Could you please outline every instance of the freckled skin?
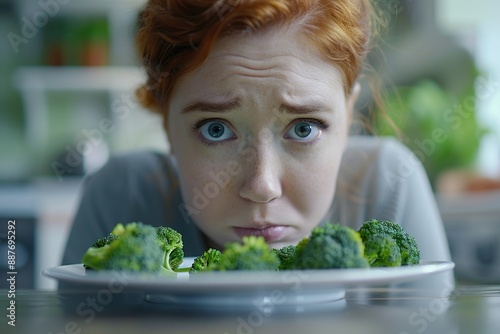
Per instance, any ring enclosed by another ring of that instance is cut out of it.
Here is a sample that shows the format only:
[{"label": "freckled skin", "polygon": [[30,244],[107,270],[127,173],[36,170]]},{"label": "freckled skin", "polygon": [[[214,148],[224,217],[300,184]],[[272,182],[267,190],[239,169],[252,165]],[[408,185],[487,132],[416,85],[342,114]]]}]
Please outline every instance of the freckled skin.
[{"label": "freckled skin", "polygon": [[[260,33],[226,37],[218,42],[205,63],[192,72],[180,78],[172,94],[169,106],[168,137],[179,168],[180,184],[185,204],[198,210],[190,216],[214,246],[222,247],[226,242],[241,240],[234,227],[260,228],[274,225],[282,226],[269,242],[274,247],[295,244],[325,218],[332,201],[341,157],[346,145],[349,117],[355,96],[345,97],[341,76],[336,67],[324,60],[312,44],[295,29],[284,30],[271,29]],[[225,110],[203,108],[182,112],[186,107],[198,101],[219,104],[237,100],[237,105]],[[297,124],[302,122],[311,125],[312,132],[307,138],[297,137]],[[225,132],[220,138],[213,137],[207,129],[214,123]],[[307,114],[290,113],[283,105],[300,105],[300,110],[309,110]],[[199,127],[201,119],[204,125]]]}]

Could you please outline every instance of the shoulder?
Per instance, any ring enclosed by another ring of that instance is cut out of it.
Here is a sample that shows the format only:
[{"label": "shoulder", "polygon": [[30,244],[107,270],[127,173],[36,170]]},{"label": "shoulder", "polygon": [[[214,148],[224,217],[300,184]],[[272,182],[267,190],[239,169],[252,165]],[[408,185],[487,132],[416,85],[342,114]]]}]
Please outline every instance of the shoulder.
[{"label": "shoulder", "polygon": [[111,156],[104,166],[96,172],[91,174],[91,176],[110,173],[114,174],[135,173],[144,173],[159,170],[166,167],[171,163],[168,154],[152,151],[133,151],[131,152],[122,153]]},{"label": "shoulder", "polygon": [[358,136],[350,137],[340,166],[334,205],[336,213],[336,218],[342,221],[358,223],[367,219],[375,217],[391,220],[397,220],[403,213],[408,196],[412,192],[422,193],[419,188],[426,187],[427,177],[420,161],[405,145],[390,137],[379,137]]},{"label": "shoulder", "polygon": [[152,151],[135,151],[118,154],[112,156],[104,166],[95,172],[87,176],[85,183],[87,187],[99,186],[101,188],[115,184],[120,185],[122,189],[126,186],[136,185],[148,180],[165,181],[169,181],[175,171],[172,161],[169,155],[164,153]]},{"label": "shoulder", "polygon": [[388,182],[387,186],[392,185],[391,180],[400,181],[422,170],[421,164],[417,157],[404,145],[392,137],[382,137],[354,136],[349,138],[347,146],[343,156],[340,171],[340,180],[346,180],[352,184],[353,182],[359,185],[369,182],[384,180]]},{"label": "shoulder", "polygon": [[101,169],[87,176],[83,184],[80,210],[85,211],[93,210],[99,212],[103,215],[110,216],[113,211],[113,217],[109,217],[110,221],[139,219],[143,221],[150,220],[150,215],[163,216],[170,210],[166,207],[165,202],[175,203],[180,200],[177,195],[178,189],[178,177],[172,159],[169,155],[152,151],[136,151],[113,155]]},{"label": "shoulder", "polygon": [[170,157],[165,154],[149,151],[123,153],[112,156],[101,169],[87,176],[83,184],[80,203],[74,222],[75,226],[88,226],[90,221],[98,228],[101,235],[108,232],[118,222],[140,221],[147,224],[156,225],[164,221],[175,213],[175,206],[180,200],[176,173]]},{"label": "shoulder", "polygon": [[414,154],[404,145],[392,137],[381,137],[359,136],[353,136],[349,138],[344,155],[344,160],[366,159],[371,158],[375,159],[381,163],[392,163],[405,157],[408,158]]}]

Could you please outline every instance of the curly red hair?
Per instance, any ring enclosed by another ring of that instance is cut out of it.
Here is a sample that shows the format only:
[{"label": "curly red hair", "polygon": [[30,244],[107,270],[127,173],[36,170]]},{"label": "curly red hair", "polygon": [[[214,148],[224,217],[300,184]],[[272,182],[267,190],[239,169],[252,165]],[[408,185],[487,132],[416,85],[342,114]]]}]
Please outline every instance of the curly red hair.
[{"label": "curly red hair", "polygon": [[296,23],[300,24],[304,33],[317,47],[327,60],[335,64],[342,74],[346,93],[350,91],[361,70],[363,61],[367,52],[371,33],[371,18],[372,8],[369,0],[149,0],[139,17],[139,29],[136,40],[139,53],[147,74],[147,82],[137,90],[139,100],[147,107],[165,115],[168,113],[167,103],[174,85],[179,77],[198,67],[208,57],[217,39],[239,31],[257,31],[273,26],[284,26]]}]

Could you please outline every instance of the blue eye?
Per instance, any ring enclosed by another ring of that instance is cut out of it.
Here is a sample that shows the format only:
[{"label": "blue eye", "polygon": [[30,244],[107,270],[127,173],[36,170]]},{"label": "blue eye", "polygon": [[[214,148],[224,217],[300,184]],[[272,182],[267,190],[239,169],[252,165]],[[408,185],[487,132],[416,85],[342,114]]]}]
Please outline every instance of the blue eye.
[{"label": "blue eye", "polygon": [[314,140],[319,137],[321,133],[320,128],[315,124],[311,122],[306,122],[302,121],[294,124],[292,128],[286,133],[286,138],[290,138],[294,140],[301,141],[310,141]]},{"label": "blue eye", "polygon": [[205,123],[199,127],[199,131],[201,135],[205,140],[214,142],[227,140],[228,139],[234,138],[235,134],[232,130],[222,122],[218,121],[210,121]]}]

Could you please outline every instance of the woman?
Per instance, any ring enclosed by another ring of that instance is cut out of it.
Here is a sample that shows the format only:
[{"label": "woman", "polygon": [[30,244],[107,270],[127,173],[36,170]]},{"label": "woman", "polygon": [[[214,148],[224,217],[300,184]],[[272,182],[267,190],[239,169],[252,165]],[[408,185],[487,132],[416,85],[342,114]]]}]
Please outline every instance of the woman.
[{"label": "woman", "polygon": [[367,219],[388,219],[400,224],[419,241],[423,259],[448,260],[449,256],[444,232],[428,182],[421,166],[409,151],[393,140],[355,137],[347,137],[359,86],[356,82],[369,46],[371,30],[372,10],[369,0],[273,0],[198,1],[150,0],[141,15],[138,36],[138,48],[148,75],[148,82],[139,92],[140,99],[148,107],[162,114],[171,149],[170,155],[141,152],[114,158],[101,170],[87,179],[81,205],[74,222],[64,257],[63,263],[79,263],[83,253],[97,238],[107,234],[117,222],[140,221],[154,225],[169,225],[183,233],[186,256],[197,256],[208,247],[223,248],[227,241],[239,241],[245,235],[263,236],[272,247],[295,244],[316,226],[327,221],[337,222],[357,228]]}]

